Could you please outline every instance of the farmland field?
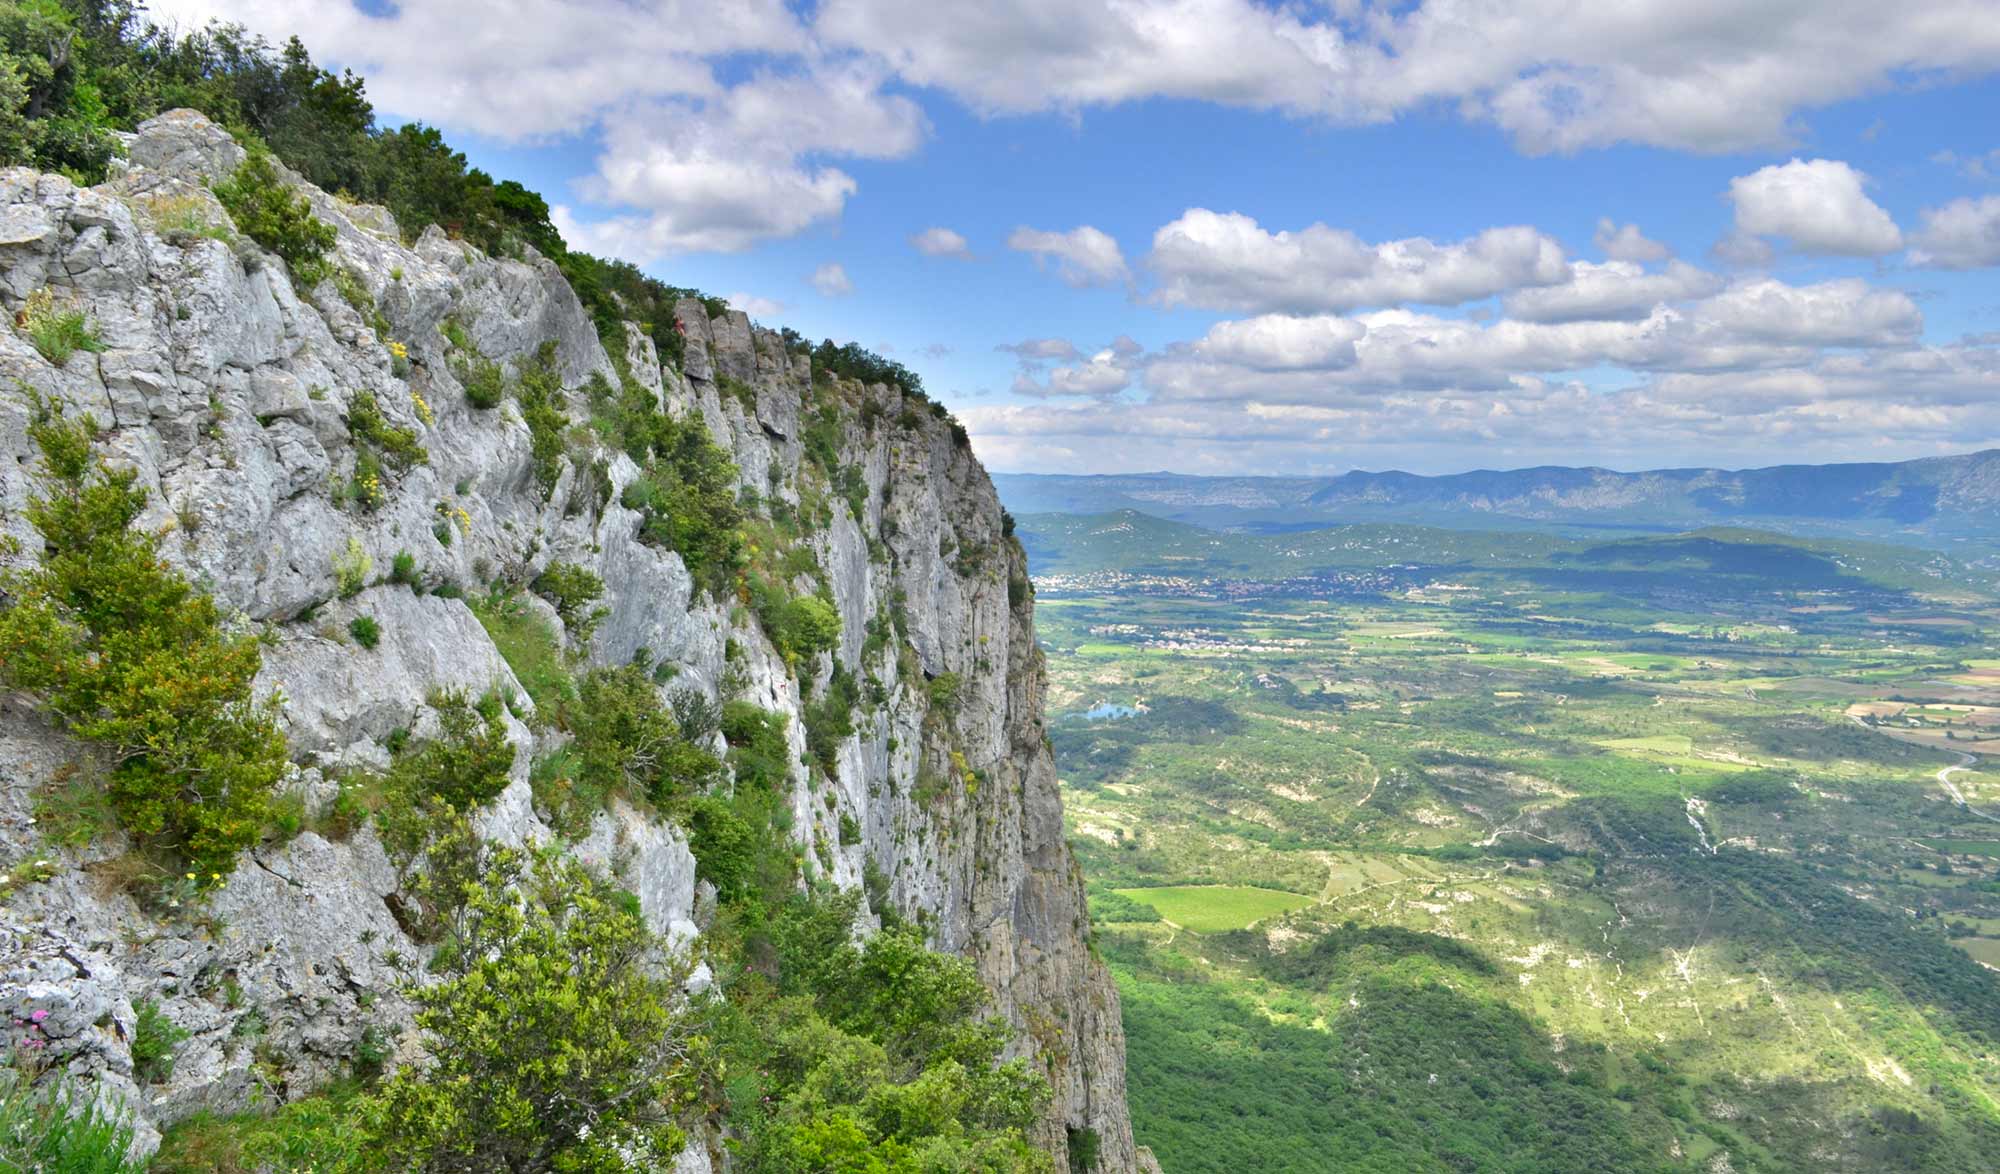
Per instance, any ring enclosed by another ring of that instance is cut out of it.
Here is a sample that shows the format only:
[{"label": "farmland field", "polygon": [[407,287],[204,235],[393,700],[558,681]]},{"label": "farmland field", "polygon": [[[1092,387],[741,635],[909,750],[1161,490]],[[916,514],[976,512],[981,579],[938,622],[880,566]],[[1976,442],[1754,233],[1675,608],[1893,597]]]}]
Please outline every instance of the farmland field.
[{"label": "farmland field", "polygon": [[[1870,547],[1864,573],[1799,568],[1802,550],[1654,539],[1572,562],[1547,539],[1529,543],[1372,527],[1368,544],[1451,555],[1453,564],[1343,565],[1276,576],[1282,543],[1229,535],[1144,542],[1125,530],[1102,560],[1076,518],[1022,520],[1037,567],[1038,620],[1052,671],[1047,711],[1070,823],[1092,897],[1094,934],[1124,997],[1134,1124],[1168,1170],[1991,1170],[2000,1140],[2000,758],[1995,758],[1997,610],[1988,578]],[[1290,547],[1344,552],[1352,543],[1307,535]],[[1148,565],[1147,546],[1177,558]]]},{"label": "farmland field", "polygon": [[1203,933],[1243,929],[1266,917],[1280,914],[1310,903],[1312,899],[1296,894],[1248,886],[1203,885],[1199,886],[1169,886],[1115,890],[1127,898],[1154,907],[1168,922]]}]

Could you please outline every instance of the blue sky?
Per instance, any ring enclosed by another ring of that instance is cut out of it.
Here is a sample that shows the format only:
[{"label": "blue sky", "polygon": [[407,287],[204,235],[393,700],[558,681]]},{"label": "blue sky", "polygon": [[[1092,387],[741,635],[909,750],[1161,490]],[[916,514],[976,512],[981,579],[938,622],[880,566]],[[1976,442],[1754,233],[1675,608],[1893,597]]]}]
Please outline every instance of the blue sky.
[{"label": "blue sky", "polygon": [[[258,0],[155,0],[156,16],[236,19],[273,38],[297,32],[322,61],[362,71],[384,117],[434,121],[480,166],[543,191],[575,243],[632,260],[665,279],[734,298],[762,322],[870,345],[910,365],[965,421],[995,470],[1293,472],[1398,467],[1427,472],[1556,462],[1635,467],[1911,457],[2000,445],[2000,24],[1985,3],[1661,0],[1582,8],[1557,0],[1294,4],[1199,0],[943,5],[905,0],[748,1],[722,6],[627,0],[408,0],[396,7]],[[935,228],[963,237],[963,255],[925,255],[912,238]]]}]

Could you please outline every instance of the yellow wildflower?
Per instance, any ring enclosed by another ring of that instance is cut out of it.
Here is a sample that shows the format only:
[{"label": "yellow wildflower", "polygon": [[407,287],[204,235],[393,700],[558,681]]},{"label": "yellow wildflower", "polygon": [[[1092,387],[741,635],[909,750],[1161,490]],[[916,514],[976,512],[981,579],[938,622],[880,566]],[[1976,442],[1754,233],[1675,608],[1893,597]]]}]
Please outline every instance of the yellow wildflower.
[{"label": "yellow wildflower", "polygon": [[389,352],[395,359],[407,359],[408,353],[406,345],[400,341],[392,340],[386,344]]},{"label": "yellow wildflower", "polygon": [[433,411],[421,394],[413,390],[411,394],[414,407],[418,415],[426,426],[434,426],[435,420]]}]

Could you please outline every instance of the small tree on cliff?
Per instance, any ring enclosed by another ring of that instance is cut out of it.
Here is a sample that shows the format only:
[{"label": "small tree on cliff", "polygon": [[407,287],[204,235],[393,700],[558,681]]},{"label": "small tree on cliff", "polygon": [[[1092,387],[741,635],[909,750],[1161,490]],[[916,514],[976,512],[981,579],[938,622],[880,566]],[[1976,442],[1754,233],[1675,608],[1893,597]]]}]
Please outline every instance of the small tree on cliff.
[{"label": "small tree on cliff", "polygon": [[693,1073],[707,1041],[696,1035],[679,989],[689,969],[642,924],[636,904],[564,857],[478,843],[462,821],[444,834],[444,848],[474,861],[428,973],[412,973],[406,986],[430,1060],[397,1072],[370,1101],[370,1129],[390,1168],[441,1172],[520,1171],[602,1172],[666,1168],[686,1139],[674,1120],[694,1089]]},{"label": "small tree on cliff", "polygon": [[[40,564],[0,571],[0,681],[31,694],[72,733],[96,747],[108,761],[108,793],[120,823],[129,833],[175,851],[203,879],[229,873],[237,853],[257,839],[269,796],[286,766],[286,747],[274,721],[274,706],[253,701],[250,686],[262,662],[255,638],[225,635],[213,599],[195,589],[159,557],[160,534],[133,527],[147,500],[133,470],[111,470],[91,451],[96,425],[90,417],[66,418],[58,408],[38,401],[29,434],[42,453],[41,492],[24,511],[46,545]],[[6,555],[19,557],[18,544],[9,542]]]}]

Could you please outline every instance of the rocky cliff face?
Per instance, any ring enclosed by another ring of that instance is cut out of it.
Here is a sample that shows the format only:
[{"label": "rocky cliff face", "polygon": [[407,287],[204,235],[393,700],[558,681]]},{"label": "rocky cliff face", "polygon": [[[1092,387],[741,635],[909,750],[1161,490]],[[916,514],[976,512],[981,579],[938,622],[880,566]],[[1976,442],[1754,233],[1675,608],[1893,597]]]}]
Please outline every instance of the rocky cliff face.
[{"label": "rocky cliff face", "polygon": [[[242,158],[234,141],[197,115],[177,111],[146,125],[128,144],[127,168],[97,189],[22,170],[0,173],[0,300],[11,310],[48,288],[94,319],[106,349],[51,366],[18,331],[0,329],[0,377],[94,414],[112,459],[137,469],[171,559],[266,643],[259,691],[280,698],[296,770],[287,785],[309,812],[329,803],[337,767],[386,762],[384,744],[441,687],[522,689],[466,603],[380,581],[341,599],[334,565],[355,541],[379,570],[407,550],[435,582],[526,581],[555,561],[583,564],[603,578],[608,613],[587,641],[589,662],[614,666],[645,656],[676,682],[790,714],[794,752],[804,753],[802,685],[746,608],[699,591],[677,553],[639,541],[640,515],[620,505],[620,489],[639,472],[628,458],[576,437],[551,492],[537,480],[529,430],[515,405],[475,409],[460,382],[465,351],[517,368],[547,342],[571,396],[593,376],[631,375],[675,413],[698,413],[760,501],[795,509],[825,490],[805,461],[806,402],[836,403],[840,465],[859,470],[858,517],[833,493],[832,521],[807,539],[841,613],[840,664],[883,681],[887,698],[860,711],[831,778],[793,768],[793,832],[812,867],[928,926],[938,947],[970,956],[1057,1092],[1041,1138],[1060,1160],[1070,1136],[1095,1131],[1103,1170],[1134,1169],[1117,993],[1087,948],[1087,921],[1042,724],[1043,676],[1024,564],[985,472],[947,423],[889,386],[816,385],[808,361],[736,312],[714,317],[695,299],[678,307],[687,340],[683,371],[662,364],[640,332],[615,363],[574,294],[546,259],[486,257],[432,228],[408,247],[386,213],[306,188],[318,216],[338,229],[337,264],[355,279],[301,296],[280,265],[234,235],[209,188]],[[53,877],[14,888],[0,909],[0,1005],[17,1035],[34,1010],[47,1055],[126,1100],[151,1124],[303,1092],[349,1067],[368,1024],[398,1019],[385,954],[412,948],[389,907],[398,876],[369,829],[336,841],[311,832],[248,853],[196,919],[159,918],[143,910],[116,885],[116,836],[71,849],[52,844],[33,818],[36,796],[61,779],[77,748],[14,700],[0,717],[0,865],[50,858]],[[677,828],[615,804],[571,850],[619,875],[655,928],[698,949],[701,906],[689,844]],[[384,476],[375,508],[358,510],[345,493],[360,454],[346,419],[357,396],[371,394],[390,425],[416,431],[428,461]],[[32,558],[39,543],[19,512],[33,489],[26,394],[0,392],[0,522]],[[520,753],[510,788],[480,816],[485,834],[515,842],[548,838],[525,776],[541,734],[510,716]],[[170,1080],[142,1086],[131,1075],[135,1005],[149,1000],[190,1034]],[[342,635],[360,613],[378,620],[380,645],[367,651]],[[934,712],[929,680],[957,677],[957,704]],[[870,642],[871,623],[899,634]],[[701,1147],[682,1166],[709,1166]]]}]

